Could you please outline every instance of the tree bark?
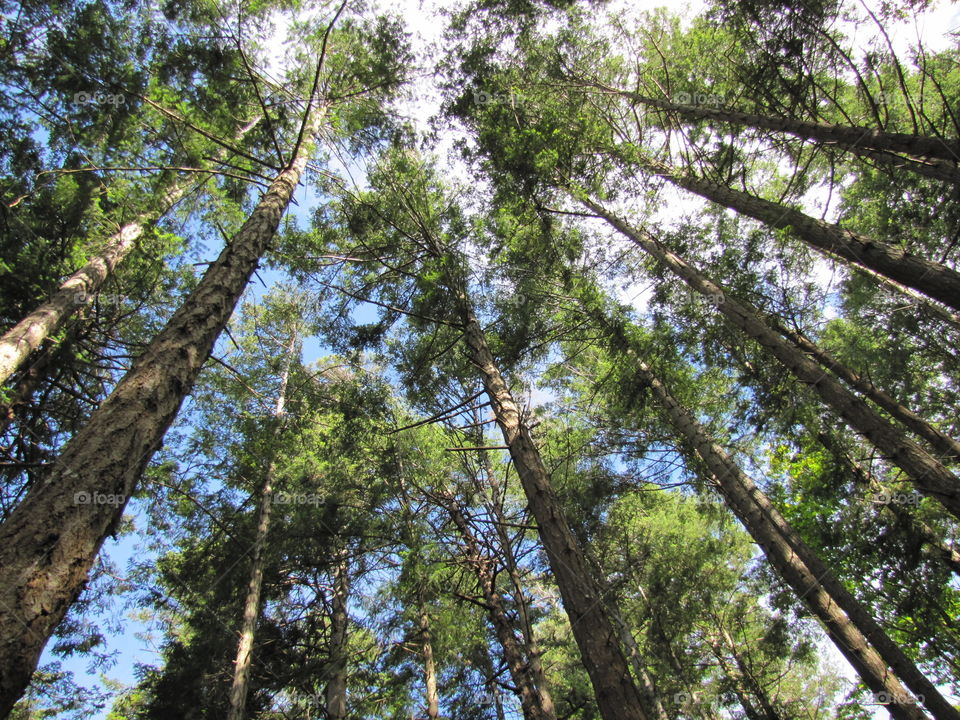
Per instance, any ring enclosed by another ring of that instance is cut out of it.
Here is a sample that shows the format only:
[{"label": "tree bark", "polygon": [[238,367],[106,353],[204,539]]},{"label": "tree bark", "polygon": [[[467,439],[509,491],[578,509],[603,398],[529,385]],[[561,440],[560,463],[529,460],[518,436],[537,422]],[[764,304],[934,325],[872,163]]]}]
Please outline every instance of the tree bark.
[{"label": "tree bark", "polygon": [[[88,572],[106,536],[119,521],[143,471],[177,413],[274,234],[308,160],[309,142],[305,142],[264,194],[251,215],[206,272],[200,283],[85,425],[64,448],[47,482],[32,489],[0,529],[0,714],[4,718],[28,684],[45,643],[83,589]],[[308,119],[305,137],[310,139],[318,132],[324,113],[316,106]]]},{"label": "tree bark", "polygon": [[784,133],[828,145],[836,145],[855,153],[873,157],[887,153],[905,153],[916,163],[916,158],[926,158],[924,174],[953,182],[960,180],[957,164],[960,159],[960,142],[950,141],[935,137],[901,133],[891,133],[870,128],[807,121],[779,116],[771,116],[700,105],[678,103],[597,85],[602,89],[636,101],[644,105],[675,113],[694,120],[710,120]]},{"label": "tree bark", "polygon": [[733,325],[755,340],[775,357],[802,383],[809,384],[824,402],[895,465],[908,475],[918,491],[937,500],[956,517],[960,518],[960,481],[939,462],[899,429],[887,421],[800,350],[771,329],[755,308],[724,293],[722,288],[648,234],[634,229],[588,198],[582,198],[583,203],[612,226],[669,268],[697,292],[720,300],[715,306]]},{"label": "tree bark", "polygon": [[505,610],[502,597],[496,588],[492,567],[495,561],[484,555],[463,511],[455,497],[448,493],[444,498],[444,506],[464,541],[466,559],[480,586],[490,620],[503,651],[513,682],[517,689],[524,716],[527,720],[556,720],[556,714],[552,707],[546,708],[536,686],[528,656],[523,650]]},{"label": "tree bark", "polygon": [[810,216],[796,209],[681,172],[651,159],[638,161],[646,169],[678,186],[718,204],[760,221],[772,228],[789,229],[812,247],[856,265],[872,270],[940,302],[956,310],[960,310],[960,273],[942,264],[907,252],[894,245],[882,242]]},{"label": "tree bark", "polygon": [[[942,535],[931,526],[903,508],[900,503],[879,504],[881,513],[885,513],[894,522],[905,527],[922,543],[929,547],[954,574],[960,576],[960,552],[943,540]],[[873,475],[843,449],[828,432],[820,432],[817,437],[833,456],[849,470],[855,481],[869,491],[883,493],[888,491]]]},{"label": "tree bark", "polygon": [[479,371],[493,410],[521,482],[557,583],[585,667],[591,680],[599,710],[604,720],[648,720],[638,691],[633,682],[616,630],[604,611],[600,596],[583,553],[570,530],[538,450],[528,429],[521,419],[519,409],[498,369],[466,296],[462,292],[458,298],[463,311],[465,340],[471,362]]},{"label": "tree bark", "polygon": [[960,443],[931,425],[919,415],[904,405],[822,349],[801,333],[784,327],[778,322],[772,321],[770,325],[798,348],[812,357],[823,367],[831,371],[851,387],[883,409],[917,436],[922,438],[947,461],[960,461]]},{"label": "tree bark", "polygon": [[960,720],[960,715],[890,638],[867,610],[846,589],[833,573],[803,541],[754,483],[711,437],[689,411],[678,403],[649,367],[628,350],[628,354],[635,360],[639,379],[650,389],[671,425],[708,468],[716,486],[749,533],[754,538],[778,573],[823,624],[828,634],[868,687],[876,693],[886,693],[899,701],[886,706],[891,715],[898,720],[925,718],[918,705],[905,701],[911,698],[900,680],[910,688],[938,720]]},{"label": "tree bark", "polygon": [[436,720],[439,716],[439,704],[436,669],[433,649],[429,615],[422,587],[418,590],[418,620],[420,639],[424,661],[424,670],[427,716],[431,720]]},{"label": "tree bark", "polygon": [[[97,293],[107,279],[135,246],[146,225],[161,216],[181,199],[188,187],[182,182],[170,188],[166,193],[159,213],[142,213],[133,221],[124,225],[115,233],[109,237],[103,250],[65,280],[50,299],[40,305],[0,337],[0,384],[4,383],[42,342],[60,329],[65,321],[84,305],[89,297]],[[259,121],[256,119],[239,130],[242,136]]]},{"label": "tree bark", "polygon": [[[264,473],[264,481],[261,489],[256,534],[253,548],[250,575],[244,607],[239,643],[234,665],[234,671],[226,720],[244,720],[245,716],[256,629],[260,614],[262,587],[265,564],[265,548],[270,529],[273,486],[276,462],[274,457],[270,461]],[[284,362],[278,395],[273,415],[275,426],[272,437],[279,439],[289,375],[298,335],[295,330],[291,335]]]},{"label": "tree bark", "polygon": [[[550,716],[556,716],[555,707],[542,663],[541,652],[529,614],[529,602],[523,585],[511,540],[505,529],[507,520],[499,501],[499,485],[490,463],[488,451],[479,450],[480,461],[493,497],[485,503],[487,509],[495,519],[494,527],[504,560],[513,588],[514,601],[517,608],[521,630],[527,650],[527,656],[532,679],[540,697],[540,703],[544,712]],[[485,488],[477,487],[481,492]]]},{"label": "tree bark", "polygon": [[349,590],[349,581],[348,552],[345,546],[339,551],[334,569],[331,624],[330,676],[325,690],[327,717],[331,720],[342,720],[347,717],[347,644],[349,624],[347,605]]}]

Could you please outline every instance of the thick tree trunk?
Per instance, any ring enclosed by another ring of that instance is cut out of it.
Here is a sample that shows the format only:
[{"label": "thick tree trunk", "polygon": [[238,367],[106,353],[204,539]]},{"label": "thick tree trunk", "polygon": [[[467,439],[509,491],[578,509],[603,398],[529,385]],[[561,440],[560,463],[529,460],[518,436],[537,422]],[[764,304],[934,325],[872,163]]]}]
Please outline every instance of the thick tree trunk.
[{"label": "thick tree trunk", "polygon": [[769,327],[755,308],[724,293],[723,289],[648,234],[634,229],[589,199],[582,199],[585,205],[615,228],[669,268],[697,292],[720,300],[715,306],[730,322],[767,349],[801,382],[809,384],[825,403],[892,462],[909,476],[918,491],[937,500],[956,517],[960,518],[960,480],[946,469],[940,462],[876,412],[863,400],[855,395],[804,353]]},{"label": "thick tree trunk", "polygon": [[600,596],[583,553],[567,524],[559,501],[550,482],[549,474],[527,427],[521,420],[519,409],[498,369],[467,298],[462,294],[459,299],[464,312],[464,331],[470,359],[479,371],[493,410],[521,482],[557,583],[584,666],[591,680],[599,710],[604,720],[647,720],[639,693],[633,682],[616,630],[604,611]]},{"label": "thick tree trunk", "polygon": [[942,264],[908,253],[896,246],[876,240],[810,216],[793,208],[687,174],[653,160],[644,160],[640,163],[651,172],[685,189],[713,202],[760,221],[773,228],[791,229],[796,235],[814,248],[839,257],[848,262],[872,270],[906,286],[914,289],[956,310],[960,310],[960,273]]},{"label": "thick tree trunk", "polygon": [[778,322],[772,321],[770,325],[798,348],[812,357],[823,367],[831,371],[850,386],[882,408],[917,436],[922,438],[946,460],[951,461],[960,460],[960,443],[931,425],[919,415],[842,363],[799,332],[788,329]]},{"label": "thick tree trunk", "polygon": [[802,540],[753,482],[710,436],[689,411],[680,405],[645,363],[636,359],[638,376],[664,410],[671,425],[705,464],[728,505],[759,545],[777,572],[822,623],[839,650],[848,660],[869,688],[876,693],[885,693],[899,701],[886,706],[893,718],[918,720],[925,717],[902,684],[901,680],[921,699],[937,720],[960,720],[960,715],[892,640],[864,607],[849,593],[832,572]]},{"label": "thick tree trunk", "polygon": [[[183,182],[175,185],[166,192],[159,213],[143,213],[133,221],[122,226],[116,233],[109,237],[103,250],[65,280],[50,299],[40,305],[0,337],[0,384],[5,382],[40,344],[59,330],[65,321],[87,302],[90,297],[98,292],[104,283],[135,246],[146,225],[155,220],[180,200],[187,190],[187,184]],[[238,131],[243,135],[256,124],[255,120]]]},{"label": "thick tree trunk", "polygon": [[770,116],[708,106],[677,103],[601,86],[604,89],[636,101],[644,105],[675,113],[694,120],[710,120],[784,133],[825,144],[836,145],[855,153],[873,157],[888,153],[903,153],[914,158],[928,158],[926,165],[933,177],[954,181],[960,180],[956,165],[960,159],[960,142],[950,141],[935,137],[901,133],[891,133],[869,128],[813,122],[779,116]]},{"label": "thick tree trunk", "polygon": [[442,502],[464,541],[466,559],[480,586],[490,620],[503,651],[513,682],[517,689],[524,716],[527,720],[556,720],[556,714],[551,705],[549,709],[545,706],[537,689],[527,654],[523,650],[505,610],[502,597],[496,588],[492,566],[495,561],[482,553],[478,542],[456,498],[451,494],[447,494]]},{"label": "thick tree trunk", "polygon": [[[244,720],[256,630],[260,614],[262,587],[265,564],[265,548],[270,529],[275,458],[270,461],[264,473],[264,480],[261,490],[256,533],[252,554],[250,577],[245,602],[238,648],[234,664],[234,673],[229,698],[227,720]],[[273,415],[275,424],[274,439],[279,438],[290,370],[297,342],[298,334],[294,331],[291,335],[285,358],[278,395]]]},{"label": "thick tree trunk", "polygon": [[334,568],[331,623],[330,660],[330,674],[325,693],[327,717],[331,720],[342,720],[347,717],[347,646],[349,623],[347,605],[349,586],[348,550],[345,546],[338,553],[337,561]]},{"label": "thick tree trunk", "polygon": [[[179,309],[77,435],[66,444],[47,482],[32,489],[0,529],[0,714],[4,718],[26,687],[45,643],[85,585],[87,575],[106,536],[116,524],[143,471],[177,413],[278,226],[307,163],[309,142],[303,144],[289,166],[279,174],[250,216]],[[319,128],[323,113],[315,108],[307,124],[307,138],[312,138]]]}]

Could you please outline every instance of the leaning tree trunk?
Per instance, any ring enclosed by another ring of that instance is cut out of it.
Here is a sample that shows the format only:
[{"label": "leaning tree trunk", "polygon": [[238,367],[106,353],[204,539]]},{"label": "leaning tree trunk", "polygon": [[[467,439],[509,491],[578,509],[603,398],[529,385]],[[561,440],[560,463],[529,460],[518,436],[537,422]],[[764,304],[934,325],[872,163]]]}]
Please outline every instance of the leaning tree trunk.
[{"label": "leaning tree trunk", "polygon": [[[265,470],[263,483],[260,494],[260,504],[247,593],[245,601],[239,643],[234,665],[233,679],[229,697],[227,720],[244,720],[256,630],[260,612],[263,577],[266,562],[265,549],[270,529],[271,513],[276,462],[274,456]],[[291,335],[284,362],[278,394],[273,415],[275,426],[273,433],[274,440],[279,439],[290,371],[297,342],[298,333],[294,331]]]},{"label": "leaning tree trunk", "polygon": [[960,443],[933,426],[919,415],[876,386],[870,381],[842,363],[798,331],[791,330],[783,326],[777,321],[771,320],[771,326],[798,348],[812,357],[823,367],[828,369],[853,388],[887,412],[917,436],[922,438],[945,459],[949,461],[960,461]]},{"label": "leaning tree trunk", "polygon": [[[277,228],[308,160],[310,141],[301,144],[288,166],[278,175],[240,230],[236,233],[190,295],[81,430],[65,446],[45,484],[33,488],[0,528],[0,717],[5,717],[27,686],[44,645],[84,587],[88,573],[105,538],[118,523],[142,473],[191,388]],[[324,115],[322,106],[310,111],[304,138],[313,139]]]},{"label": "leaning tree trunk", "polygon": [[347,717],[347,644],[349,624],[347,605],[349,586],[348,548],[345,546],[338,551],[333,573],[330,655],[330,676],[326,686],[325,694],[327,718],[331,720],[342,720]]},{"label": "leaning tree trunk", "polygon": [[[921,174],[941,180],[960,183],[960,170],[956,167],[960,157],[960,142],[929,136],[881,131],[869,128],[813,122],[779,116],[772,116],[686,103],[677,103],[598,85],[602,89],[636,101],[644,105],[675,113],[693,120],[710,120],[784,133],[823,144],[838,146],[855,154],[874,159],[886,164],[902,160],[907,168]],[[902,158],[889,155],[889,153],[903,153],[912,157]]]},{"label": "leaning tree trunk", "polygon": [[495,561],[481,552],[479,544],[460,505],[451,492],[443,496],[443,504],[464,541],[466,560],[478,581],[484,600],[488,615],[504,654],[511,677],[518,693],[525,720],[556,720],[557,716],[551,704],[547,708],[537,688],[528,654],[523,651],[504,607],[503,599],[496,586],[493,568]]},{"label": "leaning tree trunk", "polygon": [[582,550],[571,532],[539,452],[528,429],[521,419],[519,409],[498,369],[466,296],[461,292],[459,300],[464,316],[464,334],[470,360],[481,374],[482,381],[522,485],[558,586],[584,666],[591,680],[599,710],[604,720],[648,720],[619,641],[619,635],[604,610],[599,593]]},{"label": "leaning tree trunk", "polygon": [[582,198],[583,203],[612,226],[669,268],[695,290],[707,296],[722,299],[714,305],[731,323],[768,350],[802,383],[809,384],[825,403],[892,462],[908,475],[918,491],[935,499],[955,516],[960,518],[960,481],[935,458],[871,408],[865,401],[855,395],[804,353],[769,327],[755,308],[724,293],[723,289],[647,233],[635,230],[588,198]]},{"label": "leaning tree trunk", "polygon": [[[135,246],[146,225],[155,220],[181,199],[189,187],[184,181],[173,186],[165,193],[159,213],[143,213],[108,238],[103,250],[65,280],[50,299],[40,305],[0,337],[0,384],[6,381],[41,343],[59,330],[67,319],[86,303],[89,297],[97,293],[107,279]],[[259,120],[256,119],[239,130],[241,135],[250,130]]]},{"label": "leaning tree trunk", "polygon": [[810,216],[796,209],[684,173],[652,159],[639,160],[642,167],[674,184],[713,202],[760,221],[773,228],[789,229],[812,247],[856,265],[872,270],[908,287],[912,288],[956,310],[960,310],[960,273],[942,264],[907,252],[894,245],[882,242]]},{"label": "leaning tree trunk", "polygon": [[888,635],[861,603],[849,592],[820,558],[810,549],[754,483],[709,435],[706,430],[687,409],[680,405],[650,368],[638,358],[627,342],[615,340],[619,351],[627,354],[634,362],[640,381],[650,389],[656,401],[663,409],[670,424],[708,469],[716,486],[749,533],[757,542],[776,571],[823,624],[828,634],[868,687],[876,693],[885,693],[898,701],[886,707],[896,720],[919,720],[925,716],[904,688],[904,684],[919,697],[938,720],[960,720],[960,715]]},{"label": "leaning tree trunk", "polygon": [[[530,672],[544,712],[551,716],[557,715],[542,662],[542,653],[529,615],[529,602],[523,584],[511,539],[506,530],[507,522],[500,500],[500,489],[486,450],[479,450],[480,464],[486,477],[486,483],[493,497],[484,504],[495,520],[494,527],[511,583],[522,635],[526,646]],[[483,483],[477,483],[478,489],[485,497]]]},{"label": "leaning tree trunk", "polygon": [[[953,574],[960,576],[960,552],[944,540],[942,533],[937,532],[934,528],[904,508],[900,502],[879,503],[880,511],[896,524],[903,527],[921,543],[929,548]],[[831,433],[823,431],[818,434],[818,439],[837,461],[845,467],[857,484],[861,485],[869,492],[874,492],[882,495],[889,492],[872,474],[840,447]]]}]

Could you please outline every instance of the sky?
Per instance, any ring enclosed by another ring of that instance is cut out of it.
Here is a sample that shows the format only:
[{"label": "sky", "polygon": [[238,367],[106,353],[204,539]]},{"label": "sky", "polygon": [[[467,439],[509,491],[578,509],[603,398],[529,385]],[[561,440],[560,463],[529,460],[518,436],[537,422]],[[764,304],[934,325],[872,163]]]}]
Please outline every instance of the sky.
[{"label": "sky", "polygon": [[[960,29],[960,5],[940,2],[915,22],[887,28],[893,46],[901,56],[919,37],[930,50],[939,50],[950,46],[949,31]],[[441,49],[444,23],[438,18],[442,9],[449,8],[450,4],[433,0],[403,0],[396,2],[381,0],[380,7],[402,14],[412,35],[411,41],[418,55],[423,56],[425,51]],[[117,652],[117,664],[105,674],[113,680],[129,686],[135,683],[133,671],[136,663],[157,663],[157,649],[136,635],[144,629],[140,623],[130,620],[121,636],[108,636],[108,649]],[[425,71],[414,83],[411,98],[400,105],[400,109],[424,128],[439,108],[439,90],[433,85],[431,74]],[[137,535],[131,535],[106,542],[103,552],[117,567],[124,568],[129,560],[140,557]],[[654,1],[616,0],[609,5],[609,12],[631,15],[661,6],[677,10],[679,5]],[[88,672],[86,658],[75,657],[62,661],[64,668],[74,672],[81,685],[103,687],[98,677]],[[309,188],[301,185],[296,194],[299,205],[291,210],[302,227],[309,221],[309,210],[316,205],[317,198]],[[278,22],[275,40],[271,45],[273,60],[266,71],[275,76],[279,74],[287,22]],[[650,289],[638,286],[622,290],[622,297],[642,312]],[[261,295],[268,285],[282,278],[278,272],[263,271],[260,275],[265,284],[255,285],[251,291],[254,296]],[[305,344],[304,361],[313,361],[327,350],[314,339]],[[445,137],[437,149],[437,154],[444,159],[450,158],[451,140]],[[468,177],[464,167],[455,166],[450,169],[450,177],[466,181]],[[833,281],[831,268],[823,262],[820,281],[826,285]],[[690,17],[704,7],[703,2],[688,2],[685,16]],[[844,667],[844,662],[829,644],[826,650]],[[109,705],[100,713],[90,717],[94,720],[106,717]],[[684,211],[697,206],[696,201],[683,202]],[[135,508],[131,508],[141,526],[145,519]],[[48,648],[41,662],[55,660]],[[864,34],[855,38],[865,44],[870,37]],[[354,175],[362,178],[362,170],[351,167]]]}]

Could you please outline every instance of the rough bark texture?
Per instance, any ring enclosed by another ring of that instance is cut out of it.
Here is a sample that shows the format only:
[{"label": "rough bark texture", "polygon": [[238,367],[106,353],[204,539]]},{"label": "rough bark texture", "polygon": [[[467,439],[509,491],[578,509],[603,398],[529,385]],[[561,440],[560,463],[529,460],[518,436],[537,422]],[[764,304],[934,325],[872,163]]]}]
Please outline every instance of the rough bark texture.
[{"label": "rough bark texture", "polygon": [[646,364],[638,360],[636,366],[643,382],[649,386],[657,402],[664,410],[670,423],[707,467],[728,505],[759,545],[777,572],[821,621],[840,652],[845,656],[869,688],[877,693],[886,693],[902,702],[892,703],[886,707],[894,718],[925,718],[918,705],[905,701],[911,698],[901,680],[919,697],[938,720],[959,720],[960,716],[885,632],[865,608],[846,589],[833,573],[803,541],[753,482],[710,436],[689,411],[680,405]]},{"label": "rough bark texture", "polygon": [[956,167],[960,157],[960,143],[935,137],[901,133],[890,133],[870,128],[828,124],[778,116],[768,116],[700,105],[682,104],[623,91],[614,91],[642,104],[678,114],[696,120],[711,120],[785,133],[826,144],[838,145],[853,152],[871,157],[886,152],[902,153],[918,158],[928,158],[927,165],[933,173],[939,171],[942,179],[956,180],[960,178]]},{"label": "rough bark texture", "polygon": [[489,618],[502,649],[512,679],[518,693],[524,715],[527,720],[556,720],[556,714],[552,707],[545,707],[536,686],[530,664],[504,608],[503,599],[496,587],[493,570],[494,561],[482,553],[478,542],[457,500],[450,494],[443,499],[446,509],[464,541],[466,559],[480,586]]},{"label": "rough bark texture", "polygon": [[110,237],[104,250],[67,278],[49,300],[43,303],[0,337],[0,383],[5,382],[43,341],[54,334],[72,314],[86,303],[87,298],[96,293],[118,264],[128,255],[143,232],[146,218],[125,225],[116,233]]},{"label": "rough bark texture", "polygon": [[344,548],[339,551],[333,579],[329,673],[329,679],[326,686],[325,697],[327,716],[330,720],[342,720],[347,717],[347,645],[349,622],[347,607],[349,585],[348,550]]},{"label": "rough bark texture", "polygon": [[[88,298],[97,293],[107,279],[135,246],[136,242],[143,233],[145,226],[178,202],[188,188],[183,182],[175,185],[166,192],[159,213],[143,213],[135,220],[122,226],[116,233],[109,237],[103,250],[65,280],[49,300],[43,303],[0,337],[0,384],[6,381],[44,340],[56,333],[67,319],[87,302]],[[240,135],[244,134],[259,121],[255,120],[239,130]]]},{"label": "rough bark texture", "polygon": [[960,443],[931,425],[919,415],[904,405],[819,347],[801,333],[783,327],[778,323],[771,323],[775,329],[797,347],[812,357],[823,367],[828,369],[857,391],[885,410],[893,417],[918,436],[922,438],[946,460],[951,461],[960,460]]},{"label": "rough bark texture", "polygon": [[461,297],[465,318],[465,338],[471,361],[479,371],[493,410],[521,482],[557,583],[584,666],[590,676],[599,710],[604,720],[647,720],[639,693],[633,682],[616,630],[604,611],[600,596],[583,553],[570,530],[537,448],[527,427],[521,420],[519,409],[498,369],[479,325],[465,297]]},{"label": "rough bark texture", "polygon": [[790,229],[800,238],[815,248],[881,274],[908,287],[912,288],[956,310],[960,310],[960,273],[944,265],[907,252],[894,245],[878,241],[808,215],[798,210],[703,179],[679,172],[653,160],[641,162],[650,171],[689,191],[739,213],[758,220],[773,228]]},{"label": "rough bark texture", "polygon": [[823,401],[888,459],[908,475],[918,491],[937,500],[956,517],[960,518],[960,480],[931,455],[876,412],[863,400],[851,392],[798,348],[782,337],[769,326],[755,308],[724,293],[723,289],[648,234],[634,229],[589,199],[583,199],[584,204],[623,234],[668,267],[696,291],[708,296],[723,298],[715,307],[735,326],[754,339],[782,363],[799,381],[810,385]]},{"label": "rough bark texture", "polygon": [[[66,444],[46,483],[32,488],[0,529],[0,717],[5,717],[27,686],[44,645],[82,589],[100,547],[117,522],[142,473],[191,388],[277,228],[308,159],[306,142],[290,166],[278,175],[253,212],[198,285],[83,428]],[[323,113],[315,109],[308,125],[309,138],[318,130]]]}]

